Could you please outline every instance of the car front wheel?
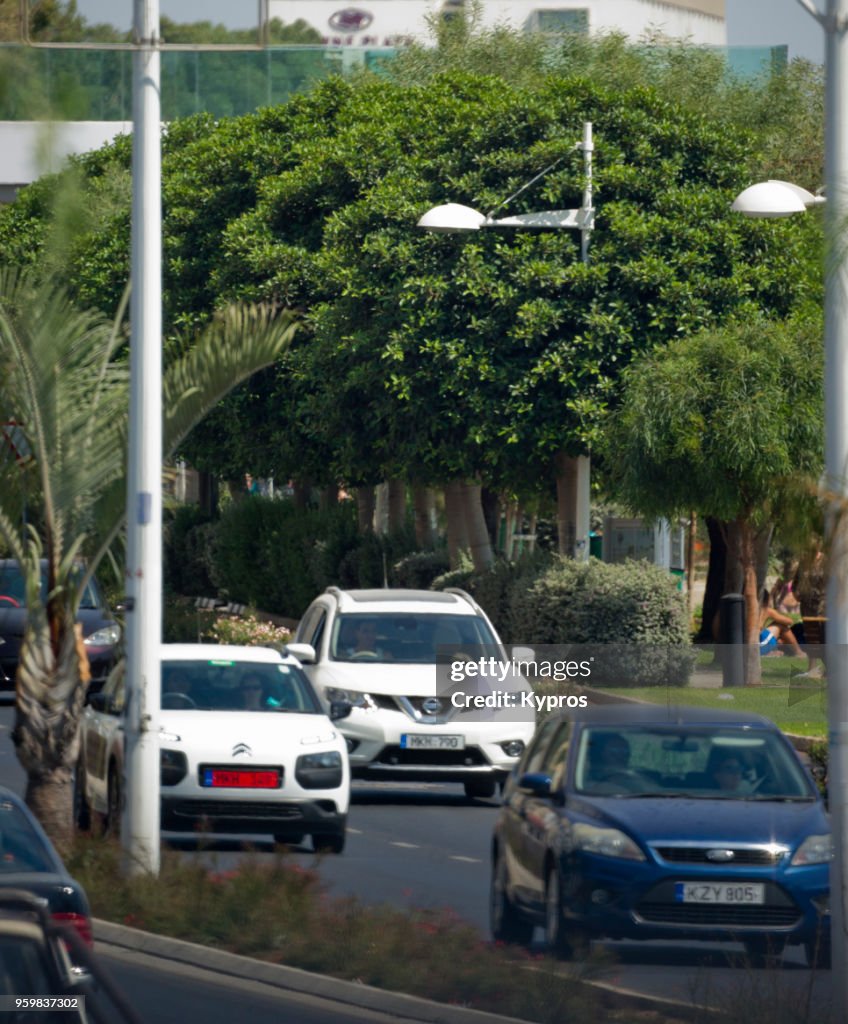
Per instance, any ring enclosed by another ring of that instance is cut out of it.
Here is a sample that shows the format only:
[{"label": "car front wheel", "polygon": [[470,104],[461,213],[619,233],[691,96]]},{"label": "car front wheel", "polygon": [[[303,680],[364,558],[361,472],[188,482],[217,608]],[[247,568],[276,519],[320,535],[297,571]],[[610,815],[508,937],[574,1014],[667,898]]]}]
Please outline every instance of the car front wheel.
[{"label": "car front wheel", "polygon": [[506,863],[502,856],[496,855],[492,868],[490,895],[490,928],[493,939],[497,942],[522,945],[529,945],[532,940],[534,925],[523,919],[508,895]]},{"label": "car front wheel", "polygon": [[315,853],[322,853],[341,854],[344,850],[346,839],[346,835],[344,830],[336,833],[321,835],[312,835],[312,846]]},{"label": "car front wheel", "polygon": [[581,950],[588,946],[587,937],[580,929],[567,925],[563,914],[560,873],[556,867],[551,867],[548,872],[545,895],[545,937],[548,948],[557,956],[563,959],[571,959]]},{"label": "car front wheel", "polygon": [[484,778],[482,779],[473,779],[465,782],[464,787],[466,796],[471,799],[487,799],[493,797],[496,791],[497,785],[495,778]]}]

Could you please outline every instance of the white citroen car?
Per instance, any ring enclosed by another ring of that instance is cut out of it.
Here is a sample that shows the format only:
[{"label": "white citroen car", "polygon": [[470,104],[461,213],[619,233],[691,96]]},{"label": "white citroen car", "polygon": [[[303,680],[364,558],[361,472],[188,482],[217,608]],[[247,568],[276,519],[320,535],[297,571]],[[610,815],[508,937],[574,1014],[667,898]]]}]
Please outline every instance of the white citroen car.
[{"label": "white citroen car", "polygon": [[[345,701],[354,707],[340,727],[347,740],[353,777],[397,781],[462,782],[469,797],[489,798],[517,762],[534,731],[534,710],[481,708],[473,702],[484,692],[470,670],[465,683],[450,678],[451,666],[492,658],[503,664],[509,660],[489,618],[470,596],[459,590],[440,592],[392,589],[343,591],[332,586],[312,603],[301,620],[294,642],[288,646],[326,701]],[[527,683],[520,679],[518,689],[529,690]]]},{"label": "white citroen car", "polygon": [[[280,843],[297,844],[310,834],[314,850],[342,852],[350,794],[350,778],[346,743],[295,658],[269,648],[194,644],[162,646],[162,695],[160,721],[162,829],[183,832],[271,833]],[[78,819],[82,824],[90,807],[113,822],[119,816],[123,792],[123,740],[124,672],[115,670],[101,693],[93,695],[85,709],[76,790]],[[344,717],[351,708],[338,702],[328,708],[331,717]]]}]

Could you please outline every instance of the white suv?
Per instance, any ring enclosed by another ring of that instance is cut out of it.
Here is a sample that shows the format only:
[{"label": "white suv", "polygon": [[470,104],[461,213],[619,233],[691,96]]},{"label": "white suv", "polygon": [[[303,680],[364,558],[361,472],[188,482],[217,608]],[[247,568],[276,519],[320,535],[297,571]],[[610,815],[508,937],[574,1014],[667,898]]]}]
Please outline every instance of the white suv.
[{"label": "white suv", "polygon": [[448,675],[441,667],[454,656],[468,662],[483,654],[506,660],[504,649],[489,619],[468,594],[458,590],[439,592],[407,590],[342,590],[331,586],[309,606],[288,649],[299,659],[308,677],[327,701],[345,701],[354,705],[350,715],[339,727],[347,741],[352,777],[398,781],[462,782],[469,797],[490,798],[518,760],[534,731],[535,715],[487,712],[455,703],[444,683]]}]

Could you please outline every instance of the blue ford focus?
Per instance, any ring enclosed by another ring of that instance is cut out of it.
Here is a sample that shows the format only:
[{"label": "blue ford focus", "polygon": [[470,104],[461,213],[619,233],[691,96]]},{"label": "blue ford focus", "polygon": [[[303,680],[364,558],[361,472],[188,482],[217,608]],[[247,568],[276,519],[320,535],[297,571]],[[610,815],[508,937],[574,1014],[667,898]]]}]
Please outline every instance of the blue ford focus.
[{"label": "blue ford focus", "polygon": [[491,927],[495,940],[528,944],[537,924],[544,927],[548,945],[560,955],[570,955],[590,938],[740,941],[755,962],[778,957],[786,944],[803,944],[810,965],[829,966],[829,866],[832,855],[829,821],[822,798],[790,743],[773,724],[759,715],[691,708],[616,704],[548,718],[539,729],[506,786],[492,844]]}]

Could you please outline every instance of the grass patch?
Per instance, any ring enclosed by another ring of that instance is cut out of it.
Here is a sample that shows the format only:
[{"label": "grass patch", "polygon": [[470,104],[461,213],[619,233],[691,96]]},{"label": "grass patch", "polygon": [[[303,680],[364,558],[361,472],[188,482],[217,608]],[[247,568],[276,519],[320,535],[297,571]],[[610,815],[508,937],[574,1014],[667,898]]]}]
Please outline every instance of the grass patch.
[{"label": "grass patch", "polygon": [[[81,835],[67,861],[68,869],[86,888],[95,917],[233,952],[451,1004],[489,1011],[543,1024],[588,1024],[599,1021],[633,1024],[634,1012],[606,1007],[603,995],[585,983],[591,976],[600,974],[608,962],[596,953],[581,964],[563,965],[543,955],[484,942],[476,930],[448,910],[398,910],[389,906],[371,907],[353,898],[329,899],[316,873],[291,863],[282,851],[271,860],[247,852],[237,870],[222,872],[203,864],[187,862],[173,851],[163,851],[160,876],[123,878],[120,871],[121,851],[116,842]],[[646,1024],[661,1024],[670,1018],[651,1013],[636,1016]]]}]

